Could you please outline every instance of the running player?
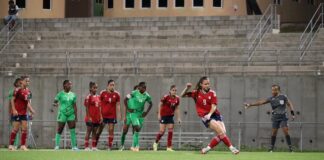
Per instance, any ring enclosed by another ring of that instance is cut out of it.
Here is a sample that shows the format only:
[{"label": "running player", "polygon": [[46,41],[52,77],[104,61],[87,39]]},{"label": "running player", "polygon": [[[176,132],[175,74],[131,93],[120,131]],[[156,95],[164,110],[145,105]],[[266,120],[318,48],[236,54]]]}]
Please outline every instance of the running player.
[{"label": "running player", "polygon": [[286,95],[281,94],[279,85],[272,85],[272,96],[266,99],[257,101],[258,102],[252,103],[246,103],[244,104],[246,109],[247,109],[253,106],[259,106],[265,104],[270,103],[272,108],[272,119],[271,117],[272,123],[272,129],[271,144],[268,152],[272,152],[274,149],[276,138],[277,132],[280,127],[281,127],[285,135],[286,141],[288,145],[290,153],[291,152],[293,151],[292,147],[291,140],[288,130],[288,124],[287,107],[289,108],[292,118],[293,121],[295,117],[294,108],[291,102],[287,97]]},{"label": "running player", "polygon": [[58,125],[57,132],[55,138],[55,150],[58,150],[60,146],[60,142],[61,136],[62,133],[66,123],[67,123],[70,131],[71,141],[72,150],[79,150],[77,147],[76,133],[75,130],[77,118],[77,108],[76,101],[77,97],[75,93],[71,92],[72,84],[73,83],[69,80],[64,80],[63,85],[63,91],[60,91],[56,96],[53,105],[54,107],[58,107],[59,105],[59,109],[57,119]]},{"label": "running player", "polygon": [[164,95],[159,104],[158,115],[158,119],[160,123],[160,130],[156,137],[156,139],[153,145],[153,150],[157,152],[158,146],[158,144],[162,136],[164,135],[166,128],[168,128],[167,148],[167,151],[174,151],[172,148],[172,141],[174,124],[174,120],[173,119],[175,113],[176,115],[179,123],[181,122],[180,117],[180,113],[179,109],[180,99],[176,94],[177,93],[177,89],[175,85],[172,85],[170,88],[169,94]]},{"label": "running player", "polygon": [[[152,103],[151,97],[146,91],[146,83],[144,82],[140,82],[137,90],[135,90],[124,99],[124,103],[127,108],[124,113],[125,117],[126,117],[125,122],[126,125],[132,125],[134,130],[133,139],[133,143],[131,149],[133,151],[139,151],[139,133],[144,119],[140,120],[140,118],[141,118],[147,117],[146,116],[149,112],[151,109],[153,104]],[[148,102],[149,106],[147,110],[144,113],[145,103]]]},{"label": "running player", "polygon": [[196,110],[198,115],[202,120],[202,121],[206,128],[209,128],[213,130],[216,134],[216,135],[211,141],[209,145],[201,150],[201,154],[206,154],[209,150],[216,146],[221,141],[230,149],[233,154],[237,154],[240,152],[234,147],[233,147],[231,142],[229,138],[227,137],[226,132],[225,126],[222,120],[222,116],[217,108],[217,99],[215,91],[211,90],[210,87],[210,82],[208,78],[209,77],[201,77],[197,84],[195,89],[190,92],[189,91],[192,85],[191,83],[187,83],[186,87],[181,94],[181,97],[189,97],[193,98],[196,105]]},{"label": "running player", "polygon": [[21,79],[21,87],[16,89],[13,96],[11,100],[11,118],[13,127],[10,136],[8,149],[11,150],[15,150],[15,148],[13,145],[18,131],[21,127],[21,145],[20,149],[23,150],[27,151],[28,150],[26,145],[27,135],[27,122],[28,118],[27,115],[27,111],[28,109],[32,116],[35,112],[30,103],[31,96],[31,92],[28,88],[29,84],[30,84],[30,80],[28,76],[22,76]]},{"label": "running player", "polygon": [[100,135],[106,123],[107,125],[108,123],[108,150],[111,150],[112,148],[113,141],[114,137],[114,131],[115,125],[117,122],[117,112],[118,114],[118,119],[121,120],[120,103],[120,96],[119,92],[115,91],[115,84],[114,80],[109,80],[107,84],[107,86],[106,90],[102,91],[101,90],[100,96],[102,111],[101,111],[103,119],[103,122],[100,126],[97,132],[97,138],[99,141]]},{"label": "running player", "polygon": [[95,82],[90,82],[89,84],[90,92],[87,96],[84,102],[84,105],[86,109],[86,115],[85,120],[87,128],[87,131],[85,137],[85,149],[86,151],[90,151],[89,144],[89,139],[91,133],[92,135],[92,149],[93,151],[97,151],[97,142],[96,144],[97,138],[97,131],[99,127],[102,122],[101,108],[100,103],[100,96],[96,94],[98,86],[97,85]]}]

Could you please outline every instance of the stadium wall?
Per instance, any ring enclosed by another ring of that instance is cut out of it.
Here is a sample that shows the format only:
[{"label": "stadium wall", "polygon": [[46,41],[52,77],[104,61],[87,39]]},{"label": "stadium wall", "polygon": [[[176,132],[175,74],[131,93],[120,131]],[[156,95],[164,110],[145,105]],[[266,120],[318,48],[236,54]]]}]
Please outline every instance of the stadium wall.
[{"label": "stadium wall", "polygon": [[[237,145],[238,141],[238,133],[241,132],[241,145],[254,148],[267,147],[269,144],[271,126],[270,121],[270,115],[266,113],[271,110],[270,105],[263,106],[263,107],[244,110],[243,105],[244,102],[250,102],[262,98],[268,98],[271,94],[271,84],[280,84],[283,93],[288,95],[295,107],[295,112],[297,112],[297,118],[294,122],[290,124],[291,135],[294,146],[299,148],[301,144],[304,149],[317,150],[324,148],[324,124],[318,124],[324,121],[324,116],[320,116],[324,111],[323,105],[324,103],[324,76],[238,76],[214,75],[210,77],[212,86],[211,88],[216,90],[219,101],[218,107],[224,117],[224,120],[227,125],[227,132],[232,138],[233,142]],[[156,121],[157,106],[160,98],[167,92],[170,85],[175,83],[178,87],[178,95],[188,81],[194,83],[200,78],[197,76],[174,76],[176,77],[142,76],[137,76],[125,76],[111,77],[101,76],[97,77],[83,76],[72,76],[69,78],[73,83],[73,90],[78,96],[77,104],[79,109],[78,112],[79,118],[78,131],[85,131],[83,120],[85,113],[83,102],[84,98],[88,93],[88,83],[93,80],[99,84],[99,90],[104,89],[108,80],[112,79],[116,80],[116,88],[120,93],[122,98],[131,91],[134,85],[140,81],[146,81],[148,90],[152,97],[154,106],[152,110],[149,114],[146,121]],[[34,118],[33,134],[39,147],[47,147],[51,148],[55,145],[53,139],[55,134],[56,118],[57,109],[53,109],[52,104],[54,98],[57,92],[61,90],[62,86],[62,81],[67,77],[57,77],[31,76],[31,88],[33,95],[32,103],[37,113]],[[0,118],[0,145],[7,145],[8,141],[8,106],[7,94],[13,83],[14,77],[0,77],[0,103],[1,107]],[[189,99],[181,99],[181,112],[183,121],[191,121],[198,122],[182,126],[182,132],[203,132],[207,131],[200,122],[196,114],[193,101]],[[144,132],[158,132],[158,122],[154,123],[145,123]],[[282,132],[279,133],[277,146],[285,148],[286,146]],[[306,123],[301,126],[299,122]]]}]

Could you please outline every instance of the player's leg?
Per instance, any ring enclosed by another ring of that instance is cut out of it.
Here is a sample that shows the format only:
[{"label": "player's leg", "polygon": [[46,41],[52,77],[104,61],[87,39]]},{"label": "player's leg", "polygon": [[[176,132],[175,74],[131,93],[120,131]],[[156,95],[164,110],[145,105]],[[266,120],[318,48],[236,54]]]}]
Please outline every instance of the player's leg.
[{"label": "player's leg", "polygon": [[157,151],[158,147],[158,144],[162,136],[164,135],[165,131],[167,125],[162,123],[161,121],[159,125],[160,127],[158,134],[156,136],[155,142],[153,144],[153,150],[156,151]]},{"label": "player's leg", "polygon": [[[233,154],[237,154],[239,153],[239,149],[238,151],[232,144],[231,141],[227,135],[226,136],[226,131],[225,124],[221,121],[217,120],[216,123],[219,125],[216,125],[220,128],[221,132],[217,132],[218,134],[218,138],[230,149]],[[213,122],[215,122],[214,120]]]},{"label": "player's leg", "polygon": [[131,122],[134,130],[133,139],[133,143],[132,147],[135,149],[132,151],[139,151],[139,134],[141,127],[140,128],[141,124],[139,119],[141,115],[141,113],[133,113],[135,114],[131,114]]},{"label": "player's leg", "polygon": [[26,146],[27,134],[27,124],[28,126],[27,121],[27,116],[26,119],[22,120],[21,123],[21,138],[20,142],[21,140],[21,145],[20,149],[26,151],[28,150]]},{"label": "player's leg", "polygon": [[281,125],[283,132],[285,136],[286,141],[289,148],[289,151],[292,152],[293,150],[292,151],[292,146],[291,139],[289,133],[288,125],[287,121],[281,121]]},{"label": "player's leg", "polygon": [[101,123],[97,129],[96,134],[96,147],[98,143],[101,135],[106,123],[105,120],[105,118],[102,123]]},{"label": "player's leg", "polygon": [[85,149],[86,151],[90,151],[89,144],[89,138],[92,131],[92,127],[93,129],[92,124],[91,122],[86,122],[86,126],[87,128],[85,136],[85,145],[84,143]]},{"label": "player's leg", "polygon": [[108,149],[111,150],[113,142],[114,136],[114,131],[115,123],[109,123],[108,126]]},{"label": "player's leg", "polygon": [[70,131],[71,141],[72,150],[78,150],[77,145],[76,133],[75,129],[76,125],[75,116],[73,113],[72,115],[68,116],[68,126]]},{"label": "player's leg", "polygon": [[64,129],[66,123],[64,122],[58,122],[57,127],[58,125],[57,129],[57,132],[55,138],[55,148],[56,150],[59,149],[60,145],[61,135]]},{"label": "player's leg", "polygon": [[271,142],[269,150],[269,152],[273,152],[276,140],[277,132],[280,127],[280,121],[278,121],[272,120],[272,125],[271,138]]},{"label": "player's leg", "polygon": [[170,124],[167,124],[168,131],[167,144],[167,151],[174,151],[172,148],[172,144],[173,132],[174,124],[172,123],[168,123]]},{"label": "player's leg", "polygon": [[17,133],[19,130],[21,124],[18,117],[18,119],[14,118],[18,116],[13,116],[12,119],[12,127],[9,140],[9,145],[8,149],[11,150],[15,150],[14,143]]},{"label": "player's leg", "polygon": [[125,150],[124,149],[125,139],[128,132],[129,126],[130,125],[128,125],[125,123],[124,123],[122,131],[121,140],[120,152],[121,151]]},{"label": "player's leg", "polygon": [[93,151],[97,151],[98,150],[97,147],[97,131],[100,126],[100,124],[98,123],[93,123],[91,132],[92,134],[92,149]]}]

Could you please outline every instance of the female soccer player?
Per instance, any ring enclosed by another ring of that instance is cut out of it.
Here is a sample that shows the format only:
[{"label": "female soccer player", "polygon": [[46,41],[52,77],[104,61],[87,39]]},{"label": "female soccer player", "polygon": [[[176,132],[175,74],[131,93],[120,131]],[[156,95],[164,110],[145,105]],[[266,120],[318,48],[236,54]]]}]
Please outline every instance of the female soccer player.
[{"label": "female soccer player", "polygon": [[101,104],[102,111],[101,111],[103,119],[103,123],[100,126],[97,132],[97,139],[99,140],[100,135],[102,131],[105,126],[105,124],[108,124],[108,135],[109,133],[108,140],[108,150],[111,150],[112,148],[113,141],[114,137],[114,129],[115,125],[117,122],[117,112],[119,121],[121,119],[120,104],[120,96],[119,92],[115,91],[115,84],[114,80],[109,80],[107,84],[107,86],[106,90],[101,92],[100,95]]},{"label": "female soccer player", "polygon": [[157,152],[158,144],[162,136],[164,135],[166,128],[168,128],[167,150],[168,151],[174,151],[172,148],[172,141],[174,124],[174,120],[173,119],[175,113],[176,115],[179,123],[181,122],[180,117],[180,113],[179,109],[180,99],[176,94],[177,93],[177,89],[175,85],[172,85],[170,88],[169,94],[166,94],[161,100],[159,104],[158,115],[158,119],[160,122],[160,130],[156,137],[156,139],[153,145],[153,150]]},{"label": "female soccer player", "polygon": [[15,148],[13,145],[18,131],[21,127],[21,145],[20,149],[25,151],[28,150],[26,146],[27,134],[27,119],[28,121],[27,114],[27,110],[29,110],[32,116],[35,112],[30,103],[31,103],[31,92],[28,88],[30,81],[29,77],[27,76],[22,76],[21,79],[21,87],[16,89],[13,96],[11,100],[11,118],[13,127],[10,136],[8,149],[11,150],[15,150]]},{"label": "female soccer player", "polygon": [[271,117],[272,123],[272,128],[271,145],[268,152],[272,152],[274,148],[278,129],[281,127],[285,135],[286,141],[288,145],[290,153],[291,151],[292,153],[292,148],[290,136],[288,130],[288,120],[286,108],[287,105],[290,110],[291,115],[293,121],[295,117],[294,109],[293,106],[291,102],[287,97],[287,96],[280,93],[280,86],[278,85],[272,85],[272,96],[266,99],[257,101],[258,102],[252,103],[246,103],[244,104],[246,109],[247,109],[253,106],[259,106],[265,104],[270,103],[272,108],[272,119]]},{"label": "female soccer player", "polygon": [[101,109],[100,102],[100,96],[96,94],[98,86],[97,85],[95,82],[90,82],[89,85],[90,90],[90,94],[88,95],[87,96],[84,102],[84,105],[86,109],[86,113],[85,122],[86,122],[87,130],[85,137],[85,149],[86,151],[90,151],[89,144],[89,139],[91,133],[92,135],[92,149],[93,151],[97,151],[97,142],[96,144],[97,138],[97,131],[102,121]]},{"label": "female soccer player", "polygon": [[[124,99],[124,103],[127,109],[125,110],[124,115],[126,117],[125,121],[125,125],[132,125],[134,130],[133,139],[133,143],[131,149],[133,151],[139,151],[139,134],[141,127],[143,123],[143,119],[148,114],[151,109],[153,104],[152,103],[151,97],[146,91],[146,83],[144,82],[140,82],[137,90],[135,90]],[[148,101],[149,105],[148,109],[144,112],[145,104]]]},{"label": "female soccer player", "polygon": [[232,144],[230,140],[226,135],[226,131],[225,126],[222,120],[222,116],[217,108],[217,99],[215,91],[211,90],[210,87],[210,82],[208,78],[209,77],[201,77],[197,84],[195,89],[190,92],[189,91],[192,85],[191,83],[187,83],[186,88],[182,91],[181,96],[182,97],[189,97],[193,98],[196,105],[196,110],[198,115],[202,120],[203,124],[208,128],[212,129],[217,135],[211,141],[209,145],[201,150],[201,154],[206,154],[208,151],[214,147],[221,141],[230,149],[233,154],[237,154],[240,152],[236,148],[232,146]]},{"label": "female soccer player", "polygon": [[63,91],[59,92],[56,96],[53,105],[54,107],[58,107],[59,105],[59,109],[57,119],[58,125],[57,132],[55,138],[55,150],[58,150],[60,146],[60,142],[61,136],[62,133],[66,123],[67,123],[70,131],[71,138],[71,142],[72,150],[79,150],[77,147],[76,133],[75,130],[77,118],[77,108],[76,101],[77,97],[75,93],[71,92],[72,84],[73,83],[69,80],[64,80],[63,85]]}]

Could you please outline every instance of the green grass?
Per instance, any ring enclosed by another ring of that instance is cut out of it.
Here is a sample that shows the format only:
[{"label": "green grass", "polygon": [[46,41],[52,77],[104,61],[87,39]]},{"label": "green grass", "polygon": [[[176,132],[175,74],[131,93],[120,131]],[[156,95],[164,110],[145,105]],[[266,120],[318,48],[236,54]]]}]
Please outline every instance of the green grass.
[{"label": "green grass", "polygon": [[238,155],[233,155],[229,152],[212,151],[205,155],[201,155],[198,151],[178,151],[174,152],[158,151],[159,152],[147,151],[134,152],[128,151],[107,151],[89,152],[81,151],[75,152],[67,150],[56,151],[50,150],[31,150],[27,152],[19,151],[14,151],[0,150],[0,160],[65,160],[85,160],[89,159],[94,160],[98,159],[101,160],[324,160],[324,153],[316,152],[318,153],[311,152],[307,152],[303,153],[299,152],[292,153],[284,152],[275,152],[271,153],[265,152],[243,152]]}]

